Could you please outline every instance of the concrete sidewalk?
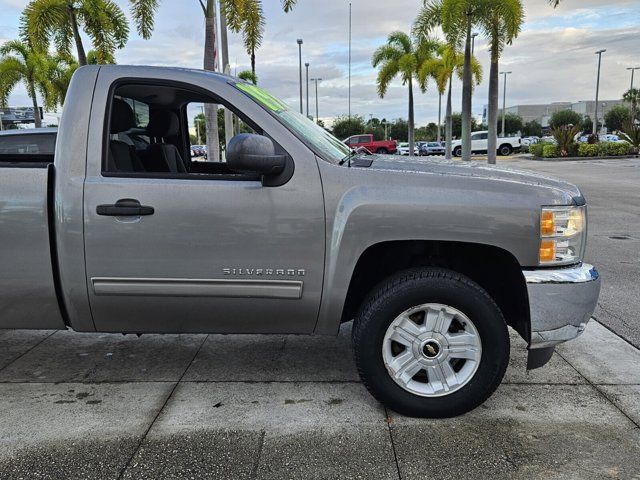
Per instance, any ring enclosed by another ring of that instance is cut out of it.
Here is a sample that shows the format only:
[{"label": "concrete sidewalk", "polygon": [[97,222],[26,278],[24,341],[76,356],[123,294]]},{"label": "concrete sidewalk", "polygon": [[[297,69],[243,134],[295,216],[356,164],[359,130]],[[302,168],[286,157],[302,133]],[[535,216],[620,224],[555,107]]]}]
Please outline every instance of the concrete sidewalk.
[{"label": "concrete sidewalk", "polygon": [[376,403],[360,383],[350,354],[350,325],[345,325],[337,338],[283,336],[149,335],[144,337],[56,332],[0,331],[0,478],[218,478],[377,478],[634,478],[640,480],[640,352],[594,321],[580,339],[560,347],[547,367],[529,373],[525,372],[525,344],[513,335],[512,361],[503,384],[486,404],[465,416],[448,420],[421,420],[402,417]]}]

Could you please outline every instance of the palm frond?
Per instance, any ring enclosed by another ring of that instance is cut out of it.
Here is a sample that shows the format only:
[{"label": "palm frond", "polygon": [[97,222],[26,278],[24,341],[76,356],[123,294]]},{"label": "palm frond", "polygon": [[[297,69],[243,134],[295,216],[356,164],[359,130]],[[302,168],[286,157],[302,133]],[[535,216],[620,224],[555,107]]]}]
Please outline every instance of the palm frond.
[{"label": "palm frond", "polygon": [[377,67],[381,63],[387,61],[398,61],[401,56],[403,55],[403,51],[399,49],[395,45],[385,44],[376,49],[372,57],[372,66]]},{"label": "palm frond", "polygon": [[148,39],[151,37],[154,27],[154,16],[158,9],[159,5],[159,0],[130,0],[130,9],[137,31],[144,39]]},{"label": "palm frond", "polygon": [[384,97],[388,89],[388,87],[391,82],[400,71],[399,64],[398,60],[387,60],[382,64],[378,73],[377,80],[377,87],[378,95],[382,98]]},{"label": "palm frond", "polygon": [[23,11],[21,18],[20,34],[23,39],[27,40],[33,44],[35,48],[42,50],[47,50],[51,36],[57,30],[69,24],[70,20],[66,3],[64,0],[32,0],[27,5]]},{"label": "palm frond", "polygon": [[297,3],[297,0],[281,0],[282,6],[283,9],[285,13],[287,13],[291,11]]}]

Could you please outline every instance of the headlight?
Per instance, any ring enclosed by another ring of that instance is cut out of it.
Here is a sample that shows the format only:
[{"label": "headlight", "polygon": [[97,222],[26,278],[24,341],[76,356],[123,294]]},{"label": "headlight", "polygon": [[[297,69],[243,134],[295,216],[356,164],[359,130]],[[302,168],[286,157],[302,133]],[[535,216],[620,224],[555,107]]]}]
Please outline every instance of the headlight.
[{"label": "headlight", "polygon": [[586,207],[566,206],[568,207],[543,207],[541,212],[540,227],[541,238],[539,252],[539,264],[544,265],[562,265],[580,262],[584,254],[586,231]]}]

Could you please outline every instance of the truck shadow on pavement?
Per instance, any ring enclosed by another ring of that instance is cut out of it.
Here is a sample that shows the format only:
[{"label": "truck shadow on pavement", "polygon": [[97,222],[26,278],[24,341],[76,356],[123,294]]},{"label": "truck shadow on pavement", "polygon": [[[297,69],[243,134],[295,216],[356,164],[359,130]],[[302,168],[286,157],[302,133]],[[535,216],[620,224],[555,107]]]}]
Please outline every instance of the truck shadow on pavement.
[{"label": "truck shadow on pavement", "polygon": [[[9,331],[0,334],[0,478],[400,478],[426,478],[437,472],[441,478],[516,477],[635,478],[640,467],[640,407],[625,404],[640,393],[636,377],[618,382],[626,385],[599,385],[579,371],[587,334],[576,342],[575,351],[561,350],[545,368],[527,373],[525,344],[512,334],[512,360],[503,384],[487,403],[463,417],[444,420],[413,419],[400,416],[379,405],[361,385],[351,357],[349,324],[345,324],[338,337],[208,335],[163,335],[135,336]],[[629,349],[631,365],[640,359]]]}]

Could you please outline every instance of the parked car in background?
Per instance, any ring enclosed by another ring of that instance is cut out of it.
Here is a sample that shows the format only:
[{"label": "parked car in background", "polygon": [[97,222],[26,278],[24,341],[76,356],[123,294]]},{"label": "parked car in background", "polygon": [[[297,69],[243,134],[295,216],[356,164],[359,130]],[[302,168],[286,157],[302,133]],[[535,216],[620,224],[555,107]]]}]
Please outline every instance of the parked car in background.
[{"label": "parked car in background", "polygon": [[[397,154],[400,155],[405,156],[409,156],[409,143],[407,142],[403,142],[398,144],[397,150]],[[420,155],[419,149],[417,145],[414,145],[414,155],[416,156]]]},{"label": "parked car in background", "polygon": [[191,156],[194,157],[205,157],[207,152],[206,147],[205,145],[192,145],[191,148]]},{"label": "parked car in background", "polygon": [[393,140],[385,141],[387,140],[379,141],[374,140],[373,134],[362,134],[351,136],[344,140],[344,143],[353,149],[356,149],[364,147],[371,153],[386,154],[394,154],[397,150],[397,143]]},{"label": "parked car in background", "polygon": [[522,146],[529,146],[535,144],[536,144],[540,141],[540,137],[534,136],[528,136],[530,137],[526,137],[522,138]]},{"label": "parked car in background", "polygon": [[445,147],[439,142],[418,142],[419,153],[421,156],[438,155],[445,155]]},{"label": "parked car in background", "polygon": [[[506,156],[518,151],[520,151],[522,146],[521,137],[498,137],[497,146],[497,152],[499,155]],[[487,153],[488,147],[488,131],[478,131],[472,133],[471,138],[472,145],[471,147],[472,153]],[[454,156],[459,157],[462,155],[462,140],[456,140],[452,142],[452,151]]]},{"label": "parked car in background", "polygon": [[556,139],[552,136],[543,136],[539,141],[539,143],[545,143],[552,144],[556,145],[557,143]]},{"label": "parked car in background", "polygon": [[15,129],[0,131],[0,154],[5,162],[13,159],[17,162],[27,161],[32,162],[49,161],[53,159],[57,133],[57,128],[42,128],[38,129]]}]

